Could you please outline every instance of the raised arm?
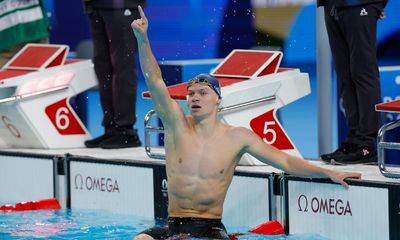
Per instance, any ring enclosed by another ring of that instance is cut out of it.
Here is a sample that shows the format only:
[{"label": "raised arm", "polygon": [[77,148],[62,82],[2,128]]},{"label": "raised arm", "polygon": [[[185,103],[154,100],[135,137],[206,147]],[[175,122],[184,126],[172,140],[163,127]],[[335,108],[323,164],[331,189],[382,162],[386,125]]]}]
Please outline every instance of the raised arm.
[{"label": "raised arm", "polygon": [[172,118],[183,115],[182,111],[179,106],[170,96],[167,88],[163,80],[160,68],[151,49],[147,33],[148,25],[148,21],[140,5],[138,8],[141,18],[133,21],[131,25],[138,43],[139,56],[141,68],[148,88],[151,94],[151,96],[156,112],[163,122],[164,125],[172,124],[175,122]]},{"label": "raised arm", "polygon": [[348,186],[344,179],[349,178],[361,178],[361,173],[343,172],[339,172],[319,167],[303,159],[284,153],[286,152],[281,151],[270,145],[264,143],[258,136],[248,129],[242,128],[237,129],[239,137],[235,139],[243,140],[244,152],[248,153],[265,163],[280,169],[287,173],[299,176],[314,178],[329,178],[333,181],[341,184],[347,188]]}]

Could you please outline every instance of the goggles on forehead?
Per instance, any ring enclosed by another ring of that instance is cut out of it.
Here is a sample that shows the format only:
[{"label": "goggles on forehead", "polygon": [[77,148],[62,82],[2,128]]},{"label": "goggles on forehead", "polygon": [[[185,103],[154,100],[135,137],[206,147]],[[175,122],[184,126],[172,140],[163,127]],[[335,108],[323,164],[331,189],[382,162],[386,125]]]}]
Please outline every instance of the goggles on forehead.
[{"label": "goggles on forehead", "polygon": [[207,79],[199,78],[195,78],[191,79],[188,83],[188,87],[190,87],[197,83],[201,84],[202,85],[206,85],[213,89],[214,89],[213,85],[211,85],[211,84]]},{"label": "goggles on forehead", "polygon": [[211,76],[212,75],[205,74],[201,74],[188,81],[187,89],[197,83],[205,86],[209,86],[211,89],[215,91],[219,98],[221,98],[221,93],[220,86],[218,80]]}]

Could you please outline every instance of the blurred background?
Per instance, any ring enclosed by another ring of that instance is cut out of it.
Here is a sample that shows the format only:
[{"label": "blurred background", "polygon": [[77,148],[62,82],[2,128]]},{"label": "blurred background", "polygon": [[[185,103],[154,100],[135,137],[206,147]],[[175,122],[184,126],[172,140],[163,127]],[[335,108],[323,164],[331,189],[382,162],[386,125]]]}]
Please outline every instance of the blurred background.
[{"label": "blurred background", "polygon": [[[150,22],[149,36],[156,58],[161,62],[181,60],[206,59],[217,59],[226,57],[233,49],[255,49],[278,50],[283,52],[282,67],[298,68],[310,76],[311,94],[285,107],[278,112],[281,122],[290,137],[305,158],[318,159],[318,125],[316,88],[321,79],[316,79],[317,59],[316,38],[325,32],[316,32],[316,22],[324,20],[317,17],[317,9],[314,0],[216,0],[212,1],[198,0],[148,0],[145,11]],[[91,58],[92,54],[90,35],[87,16],[83,12],[82,0],[59,1],[55,0],[44,0],[51,24],[50,43],[70,45],[70,58]],[[377,43],[382,85],[382,102],[400,99],[400,19],[398,13],[400,2],[396,0],[390,0],[385,10],[387,18],[378,24]],[[93,137],[101,135],[103,130],[101,126],[101,111],[97,89],[92,89],[74,99],[74,105]],[[332,69],[331,77],[332,81],[332,103],[333,107],[332,118],[332,151],[336,146],[346,131],[343,115],[337,93],[335,76]],[[144,135],[143,124],[144,115],[152,108],[150,101],[141,98],[141,92],[146,90],[143,78],[139,70],[139,79],[136,127],[142,140]],[[398,114],[385,114],[382,119],[383,123],[398,118]],[[188,78],[198,73],[190,72],[184,76]],[[167,79],[169,73],[163,73]],[[394,138],[400,135],[395,133]]]}]

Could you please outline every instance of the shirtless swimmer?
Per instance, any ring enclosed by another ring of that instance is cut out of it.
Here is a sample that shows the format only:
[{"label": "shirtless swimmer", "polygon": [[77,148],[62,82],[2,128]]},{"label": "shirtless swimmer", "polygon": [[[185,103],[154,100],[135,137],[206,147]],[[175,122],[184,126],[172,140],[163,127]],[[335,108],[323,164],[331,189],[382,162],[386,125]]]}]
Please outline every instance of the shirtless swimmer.
[{"label": "shirtless swimmer", "polygon": [[181,108],[170,96],[162,77],[160,69],[151,49],[147,33],[148,21],[141,7],[139,8],[141,18],[133,21],[131,25],[137,40],[138,44],[141,67],[156,111],[164,126],[165,135],[166,169],[168,181],[168,198],[169,202],[168,211],[169,217],[167,226],[148,229],[138,235],[134,239],[167,239],[176,235],[185,234],[192,237],[219,239],[229,239],[224,226],[221,221],[224,200],[233,176],[236,165],[244,153],[248,153],[267,164],[294,175],[312,178],[329,178],[347,188],[346,178],[360,178],[361,174],[357,173],[339,172],[319,167],[303,159],[289,155],[263,142],[257,135],[247,128],[230,126],[219,121],[217,117],[218,107],[221,101],[219,81],[209,74],[202,74],[189,81],[188,88],[188,103],[190,115],[186,116]]}]

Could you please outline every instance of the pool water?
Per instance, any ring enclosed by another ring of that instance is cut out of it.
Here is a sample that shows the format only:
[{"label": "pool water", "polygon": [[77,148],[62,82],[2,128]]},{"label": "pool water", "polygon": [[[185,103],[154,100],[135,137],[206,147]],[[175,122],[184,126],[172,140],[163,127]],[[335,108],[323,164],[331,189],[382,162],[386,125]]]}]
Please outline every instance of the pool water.
[{"label": "pool water", "polygon": [[[71,210],[63,209],[55,211],[34,211],[12,212],[6,213],[0,212],[0,239],[4,240],[9,239],[131,239],[137,234],[147,228],[154,226],[155,223],[153,219],[148,219],[130,215],[126,215],[116,214],[104,211],[94,210]],[[254,240],[258,239],[301,240],[324,240],[328,239],[315,234],[305,234],[284,236],[286,235],[270,236],[252,234],[238,237],[239,240],[250,239]],[[229,233],[244,232],[247,227],[227,227]]]}]

